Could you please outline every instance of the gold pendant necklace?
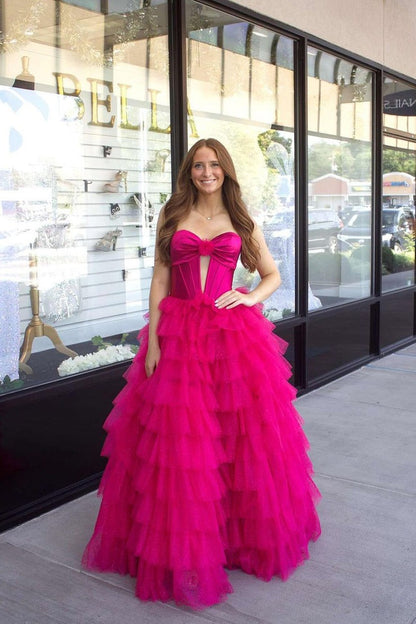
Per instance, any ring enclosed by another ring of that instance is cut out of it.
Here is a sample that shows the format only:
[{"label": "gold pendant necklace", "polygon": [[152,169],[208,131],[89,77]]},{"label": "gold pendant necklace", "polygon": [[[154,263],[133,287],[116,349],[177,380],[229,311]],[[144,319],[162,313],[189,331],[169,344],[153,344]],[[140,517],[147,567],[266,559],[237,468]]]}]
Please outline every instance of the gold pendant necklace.
[{"label": "gold pendant necklace", "polygon": [[218,213],[211,215],[213,216],[207,216],[201,213],[195,205],[195,210],[197,211],[200,216],[209,221],[211,220],[218,215],[221,214],[222,210],[222,208]]}]

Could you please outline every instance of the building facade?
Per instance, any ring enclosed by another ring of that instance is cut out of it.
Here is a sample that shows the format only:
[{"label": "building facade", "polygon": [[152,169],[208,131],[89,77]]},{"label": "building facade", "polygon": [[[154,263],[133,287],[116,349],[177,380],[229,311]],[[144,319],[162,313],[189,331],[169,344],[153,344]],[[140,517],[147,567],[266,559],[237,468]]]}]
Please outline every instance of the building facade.
[{"label": "building facade", "polygon": [[[415,339],[416,80],[414,35],[416,20],[411,1],[373,0],[368,3],[317,2],[181,0],[1,0],[0,5],[0,487],[0,530],[95,487],[104,464],[98,455],[103,441],[102,425],[114,397],[123,385],[122,375],[138,348],[136,334],[145,321],[158,213],[172,191],[179,164],[188,147],[201,137],[216,136],[233,155],[246,204],[261,227],[282,275],[282,287],[265,302],[264,314],[276,324],[276,332],[290,343],[287,355],[293,367],[293,382],[300,392],[308,391]],[[235,285],[252,286],[258,277],[238,266]]]}]

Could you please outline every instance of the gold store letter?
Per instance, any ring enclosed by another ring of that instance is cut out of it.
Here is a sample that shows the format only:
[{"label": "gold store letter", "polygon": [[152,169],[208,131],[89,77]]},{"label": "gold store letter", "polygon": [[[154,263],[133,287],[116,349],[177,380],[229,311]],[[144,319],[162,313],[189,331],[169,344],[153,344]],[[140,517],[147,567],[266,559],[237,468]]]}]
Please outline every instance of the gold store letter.
[{"label": "gold store letter", "polygon": [[[78,119],[82,119],[84,115],[85,109],[84,102],[79,96],[81,89],[81,85],[77,77],[73,74],[56,72],[52,72],[55,77],[57,90],[58,95],[73,96],[78,107]],[[70,80],[73,84],[73,91],[66,91],[64,85],[64,79]]]},{"label": "gold store letter", "polygon": [[158,126],[157,115],[157,95],[161,91],[154,89],[149,89],[150,96],[151,100],[151,124],[148,131],[151,131],[169,134],[171,130],[170,125],[164,129]]},{"label": "gold store letter", "polygon": [[190,137],[195,138],[199,138],[199,135],[196,126],[193,114],[193,112],[190,106],[189,100],[187,100],[187,104],[188,122],[190,127],[191,133]]},{"label": "gold store letter", "polygon": [[132,86],[129,85],[118,83],[120,90],[120,110],[121,120],[120,127],[126,129],[137,130],[139,129],[139,125],[130,124],[128,120],[127,107],[127,94],[126,96],[127,90]]},{"label": "gold store letter", "polygon": [[[149,89],[151,100],[151,124],[149,128],[149,131],[164,133],[170,133],[171,129],[170,125],[165,129],[158,127],[157,112],[157,95],[161,91],[153,89]],[[191,138],[199,138],[199,136],[194,119],[193,112],[191,108],[188,100],[187,104],[188,122],[190,127],[191,133]]]},{"label": "gold store letter", "polygon": [[109,94],[105,99],[98,98],[97,87],[98,84],[104,85],[108,90],[110,94],[113,92],[113,85],[111,81],[100,80],[92,78],[87,78],[91,85],[91,120],[88,125],[91,125],[105,127],[114,127],[115,115],[111,115],[110,121],[106,122],[102,122],[98,121],[98,105],[104,105],[106,109],[109,113],[111,110],[111,99]]},{"label": "gold store letter", "polygon": [[[105,122],[98,119],[99,105],[106,107],[107,112],[111,112],[111,98],[108,94],[105,99],[98,98],[98,84],[107,88],[110,95],[113,93],[113,82],[93,78],[86,78],[91,86],[91,120],[88,125],[107,127],[114,127],[116,116],[112,114],[109,121]],[[78,108],[78,118],[82,119],[85,112],[85,108],[84,103],[80,96],[81,90],[81,83],[75,75],[69,73],[53,72],[56,81],[57,93],[61,95],[74,97]],[[137,124],[131,124],[128,119],[127,96],[127,90],[132,86],[127,84],[117,83],[120,90],[120,113],[121,117],[120,126],[122,128],[133,130],[138,130],[143,129]],[[158,124],[158,118],[157,97],[160,91],[156,89],[149,89],[151,109],[151,122],[148,131],[170,134],[171,126],[169,125],[165,128],[161,128]],[[187,104],[188,122],[191,131],[190,136],[193,138],[199,138],[192,109],[188,100]],[[67,87],[65,81],[70,81],[72,84],[72,90]]]},{"label": "gold store letter", "polygon": [[[81,85],[78,79],[75,75],[67,73],[63,73],[53,72],[54,77],[55,76],[57,88],[57,93],[60,95],[65,95],[77,97],[81,91]],[[73,91],[65,91],[64,84],[64,79],[67,79],[73,82],[74,87]]]}]

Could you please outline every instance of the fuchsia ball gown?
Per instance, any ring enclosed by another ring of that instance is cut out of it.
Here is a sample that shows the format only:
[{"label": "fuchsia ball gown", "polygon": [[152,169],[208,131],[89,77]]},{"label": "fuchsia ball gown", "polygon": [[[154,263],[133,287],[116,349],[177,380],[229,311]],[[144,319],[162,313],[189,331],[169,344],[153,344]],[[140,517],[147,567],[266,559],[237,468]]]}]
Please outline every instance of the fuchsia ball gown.
[{"label": "fuchsia ball gown", "polygon": [[[285,579],[308,555],[308,541],[317,539],[321,531],[315,506],[319,493],[311,478],[312,467],[307,455],[308,444],[301,427],[301,419],[292,404],[296,392],[289,383],[290,367],[282,355],[286,344],[273,333],[274,325],[263,317],[259,306],[250,308],[242,305],[230,310],[216,308],[214,302],[219,295],[230,289],[241,246],[240,236],[230,231],[204,241],[188,230],[176,231],[171,242],[171,294],[162,300],[158,332],[162,356],[155,373],[147,379],[144,364],[147,347],[148,326],[140,331],[141,348],[125,376],[128,382],[114,402],[114,407],[105,424],[107,435],[102,454],[110,457],[99,489],[103,497],[95,529],[82,560],[87,569],[116,572],[137,577],[136,594],[141,600],[171,600],[199,609],[219,602],[233,590],[224,568],[240,568],[267,581],[276,574]],[[211,256],[205,286],[201,291],[200,255]]]}]

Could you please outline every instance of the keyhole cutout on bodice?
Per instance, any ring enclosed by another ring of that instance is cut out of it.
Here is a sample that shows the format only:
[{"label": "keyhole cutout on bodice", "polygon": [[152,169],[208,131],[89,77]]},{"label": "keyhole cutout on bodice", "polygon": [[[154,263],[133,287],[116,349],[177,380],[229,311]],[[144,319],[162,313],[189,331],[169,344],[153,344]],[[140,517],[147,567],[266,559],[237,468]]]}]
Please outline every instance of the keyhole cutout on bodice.
[{"label": "keyhole cutout on bodice", "polygon": [[200,256],[200,279],[201,291],[205,293],[206,282],[211,259],[211,256]]}]

